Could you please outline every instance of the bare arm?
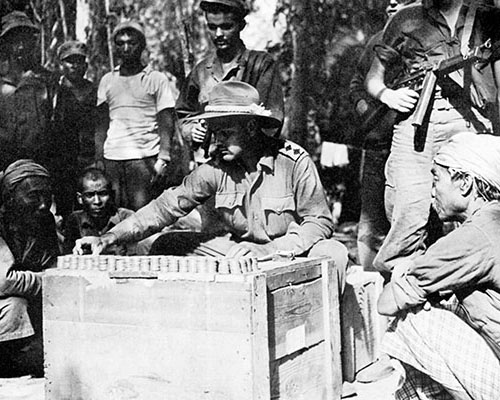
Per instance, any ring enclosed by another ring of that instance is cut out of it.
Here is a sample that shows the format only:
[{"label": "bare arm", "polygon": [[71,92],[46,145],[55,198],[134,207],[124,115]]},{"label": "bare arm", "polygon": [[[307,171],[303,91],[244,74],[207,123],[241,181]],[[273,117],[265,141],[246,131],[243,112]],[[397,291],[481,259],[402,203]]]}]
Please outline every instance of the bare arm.
[{"label": "bare arm", "polygon": [[104,161],[103,150],[104,144],[109,126],[110,119],[109,118],[109,108],[106,102],[97,107],[97,113],[96,111],[97,121],[95,135],[95,159],[96,163]]},{"label": "bare arm", "polygon": [[414,108],[419,96],[418,93],[411,89],[407,88],[401,88],[394,90],[387,87],[384,82],[385,68],[381,61],[375,56],[365,81],[365,85],[368,93],[375,98],[385,104],[392,109],[401,112],[409,112]]}]

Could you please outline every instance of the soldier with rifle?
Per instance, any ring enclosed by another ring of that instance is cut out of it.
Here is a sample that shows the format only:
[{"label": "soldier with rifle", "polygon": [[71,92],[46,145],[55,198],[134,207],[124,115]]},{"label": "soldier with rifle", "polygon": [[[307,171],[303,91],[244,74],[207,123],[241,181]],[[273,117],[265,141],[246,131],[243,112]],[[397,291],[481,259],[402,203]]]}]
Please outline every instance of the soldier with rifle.
[{"label": "soldier with rifle", "polygon": [[[376,48],[377,56],[374,60],[366,80],[366,86],[369,93],[389,108],[400,113],[394,129],[390,153],[386,166],[386,186],[385,197],[386,211],[391,227],[387,236],[374,261],[374,267],[389,275],[400,258],[423,252],[428,244],[432,178],[431,172],[432,158],[443,144],[455,134],[466,131],[477,133],[491,132],[499,111],[495,107],[500,67],[498,45],[500,30],[498,24],[500,9],[497,5],[483,1],[449,0],[433,0],[404,8],[391,19],[385,29],[381,45]],[[399,68],[414,81],[421,81],[421,91],[408,87],[392,87],[384,82],[384,76],[393,68]]]},{"label": "soldier with rifle", "polygon": [[283,93],[277,66],[272,56],[265,52],[247,49],[239,36],[246,25],[245,18],[249,10],[244,0],[202,0],[200,6],[205,13],[209,35],[215,47],[215,51],[199,62],[190,73],[181,89],[176,105],[176,110],[180,118],[184,137],[191,142],[193,149],[209,145],[209,139],[204,121],[190,122],[184,118],[202,112],[208,100],[208,94],[215,85],[221,81],[234,80],[246,82],[256,88],[264,105],[273,112],[276,117],[283,121]]}]

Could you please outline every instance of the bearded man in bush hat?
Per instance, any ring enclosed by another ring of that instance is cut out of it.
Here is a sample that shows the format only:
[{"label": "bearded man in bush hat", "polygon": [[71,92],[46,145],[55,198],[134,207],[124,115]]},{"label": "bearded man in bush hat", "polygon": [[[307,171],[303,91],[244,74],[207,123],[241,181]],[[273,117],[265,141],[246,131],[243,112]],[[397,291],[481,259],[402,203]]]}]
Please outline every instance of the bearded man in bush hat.
[{"label": "bearded man in bush hat", "polygon": [[43,270],[53,266],[59,253],[54,218],[50,211],[52,196],[49,174],[45,168],[31,160],[21,159],[9,165],[0,177],[1,206],[0,213],[0,375],[19,375],[31,374],[37,376],[43,376],[42,325],[41,292]]},{"label": "bearded man in bush hat", "polygon": [[78,240],[74,252],[82,253],[85,246],[90,245],[94,253],[98,253],[108,246],[120,242],[136,241],[173,223],[199,205],[213,198],[216,210],[230,233],[223,236],[213,236],[204,232],[166,233],[153,245],[153,252],[160,254],[191,255],[215,255],[238,259],[251,256],[262,257],[285,251],[298,255],[313,256],[326,255],[334,258],[341,283],[347,263],[347,250],[342,244],[332,239],[333,221],[317,171],[307,152],[296,144],[275,138],[263,129],[279,127],[281,121],[261,105],[258,91],[249,84],[237,81],[227,81],[216,85],[211,92],[205,112],[197,117],[206,120],[208,129],[214,136],[216,146],[211,160],[201,165],[189,174],[180,186],[168,189],[158,198],[147,205],[100,237],[89,237]]}]

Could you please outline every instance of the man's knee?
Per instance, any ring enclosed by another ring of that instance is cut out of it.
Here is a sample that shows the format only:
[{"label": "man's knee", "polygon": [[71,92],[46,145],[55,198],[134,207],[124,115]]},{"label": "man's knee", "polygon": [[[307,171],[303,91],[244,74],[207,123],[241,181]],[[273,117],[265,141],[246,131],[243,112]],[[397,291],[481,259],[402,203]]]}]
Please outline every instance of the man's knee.
[{"label": "man's knee", "polygon": [[8,297],[0,300],[0,341],[4,341],[26,337],[32,335],[34,332],[33,328],[31,324],[28,312],[28,303],[27,299],[19,297]]},{"label": "man's knee", "polygon": [[348,251],[345,245],[338,241],[334,239],[329,239],[325,240],[321,240],[313,246],[309,252],[308,257],[327,257],[333,260],[335,268],[336,269],[339,283],[339,287],[342,292],[345,285],[345,279],[348,261]]}]

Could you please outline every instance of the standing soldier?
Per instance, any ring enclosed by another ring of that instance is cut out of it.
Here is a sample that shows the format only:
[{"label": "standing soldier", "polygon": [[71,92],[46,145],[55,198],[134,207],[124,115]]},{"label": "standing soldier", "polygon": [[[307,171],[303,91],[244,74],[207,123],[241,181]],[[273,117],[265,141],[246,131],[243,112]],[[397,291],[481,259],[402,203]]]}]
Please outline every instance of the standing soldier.
[{"label": "standing soldier", "polygon": [[77,186],[77,180],[80,172],[94,162],[95,142],[94,144],[97,89],[92,82],[84,78],[87,68],[87,48],[85,44],[78,41],[71,40],[62,44],[58,51],[58,58],[62,74],[59,81],[54,100],[54,138],[55,166],[54,171],[55,197],[57,208],[57,213],[64,218],[72,212]]},{"label": "standing soldier", "polygon": [[155,71],[149,66],[144,67],[140,57],[147,44],[143,26],[138,21],[126,21],[118,25],[113,31],[113,39],[120,65],[102,78],[99,85],[97,102],[98,110],[98,124],[96,132],[96,161],[103,161],[107,174],[110,178],[117,197],[117,206],[136,210],[149,202],[153,197],[154,184],[162,179],[180,164],[171,160],[179,154],[173,154],[172,146],[177,137],[175,107],[175,100],[170,81],[165,74]]},{"label": "standing soldier", "polygon": [[[267,53],[263,51],[248,50],[239,36],[246,24],[245,17],[248,13],[248,8],[243,0],[204,0],[199,4],[205,15],[209,34],[216,50],[198,63],[188,77],[181,90],[176,106],[179,117],[182,118],[202,112],[208,101],[208,95],[213,87],[221,81],[236,80],[245,82],[256,88],[265,107],[272,111],[278,119],[283,120],[283,93],[278,70],[273,58]],[[203,120],[197,122],[182,120],[183,135],[190,140],[195,148],[200,146],[206,135],[206,128]]]},{"label": "standing soldier", "polygon": [[498,8],[478,1],[467,2],[460,0],[435,0],[405,7],[391,19],[385,29],[380,50],[372,65],[367,77],[367,89],[370,94],[392,109],[404,114],[403,120],[394,129],[390,154],[386,166],[386,189],[385,196],[386,208],[391,226],[389,232],[374,261],[375,268],[389,274],[397,263],[399,258],[422,252],[426,247],[431,196],[432,177],[431,173],[432,159],[443,143],[455,134],[465,131],[478,133],[492,131],[492,120],[499,117],[493,111],[497,95],[492,70],[499,67],[498,54],[491,55],[488,61],[465,66],[438,78],[436,88],[429,102],[422,125],[415,131],[414,113],[419,95],[416,91],[406,87],[391,90],[384,81],[385,73],[399,65],[408,74],[434,67],[454,56],[458,62],[468,56],[471,49],[483,45],[489,39],[495,44],[499,37],[498,20]]},{"label": "standing soldier", "polygon": [[37,36],[39,29],[23,12],[14,11],[2,17],[0,36],[0,60],[2,64],[2,74],[0,78],[0,169],[3,169],[13,161],[23,158],[30,158],[47,166],[49,159],[48,153],[50,149],[51,135],[52,100],[57,79],[56,75],[50,73],[36,62]]}]

